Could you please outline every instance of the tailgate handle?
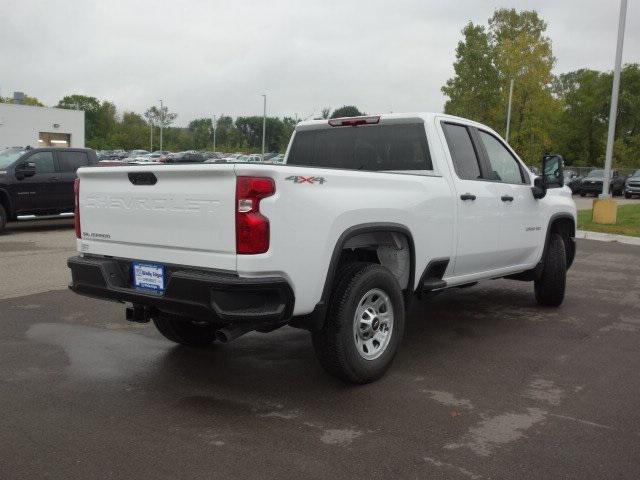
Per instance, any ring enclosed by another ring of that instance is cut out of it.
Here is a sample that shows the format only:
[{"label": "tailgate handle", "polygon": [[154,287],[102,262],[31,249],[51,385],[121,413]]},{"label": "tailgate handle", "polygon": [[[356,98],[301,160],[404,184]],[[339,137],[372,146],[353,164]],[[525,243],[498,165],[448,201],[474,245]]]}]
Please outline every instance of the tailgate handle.
[{"label": "tailgate handle", "polygon": [[135,185],[155,185],[157,182],[157,177],[151,172],[128,172],[128,177],[131,183]]}]

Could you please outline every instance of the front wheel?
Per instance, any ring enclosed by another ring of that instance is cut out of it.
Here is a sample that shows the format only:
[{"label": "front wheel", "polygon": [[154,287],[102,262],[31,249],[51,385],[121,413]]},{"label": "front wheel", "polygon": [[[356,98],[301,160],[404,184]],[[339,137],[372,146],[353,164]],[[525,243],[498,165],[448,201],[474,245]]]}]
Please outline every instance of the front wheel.
[{"label": "front wheel", "polygon": [[207,347],[215,341],[215,326],[206,322],[199,322],[191,319],[168,314],[164,313],[160,313],[156,318],[153,318],[153,322],[158,330],[164,337],[173,342],[188,346],[197,347]]},{"label": "front wheel", "polygon": [[627,193],[625,193],[625,199],[629,199],[633,196],[631,194]]},{"label": "front wheel", "polygon": [[313,333],[313,343],[318,359],[327,372],[345,381],[361,384],[372,382],[382,377],[391,364],[397,352],[404,330],[404,304],[401,289],[394,275],[386,268],[378,264],[357,262],[349,265],[339,272],[331,297],[328,315],[322,330]]},{"label": "front wheel", "polygon": [[556,233],[551,233],[548,246],[543,263],[543,271],[541,277],[535,281],[534,287],[536,299],[539,305],[556,307],[561,305],[564,299],[566,283],[566,254],[564,242],[562,236]]}]

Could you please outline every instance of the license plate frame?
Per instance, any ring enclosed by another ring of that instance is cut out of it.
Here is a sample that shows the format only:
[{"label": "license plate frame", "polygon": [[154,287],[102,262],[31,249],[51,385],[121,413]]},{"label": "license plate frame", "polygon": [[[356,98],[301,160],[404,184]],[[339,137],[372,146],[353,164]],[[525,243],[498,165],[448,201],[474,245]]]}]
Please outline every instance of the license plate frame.
[{"label": "license plate frame", "polygon": [[164,265],[145,262],[132,262],[132,279],[134,287],[159,293],[163,293],[165,289],[165,282],[166,278]]}]

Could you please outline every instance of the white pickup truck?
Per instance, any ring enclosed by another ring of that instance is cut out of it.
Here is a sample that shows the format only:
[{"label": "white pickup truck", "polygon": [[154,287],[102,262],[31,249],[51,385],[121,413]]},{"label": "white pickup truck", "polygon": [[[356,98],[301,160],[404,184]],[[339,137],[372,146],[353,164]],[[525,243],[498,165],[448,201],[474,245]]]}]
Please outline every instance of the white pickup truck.
[{"label": "white pickup truck", "polygon": [[412,297],[502,277],[535,282],[535,297],[540,305],[557,306],[563,302],[566,272],[575,257],[576,208],[569,189],[563,185],[561,156],[545,156],[542,177],[535,177],[500,136],[486,126],[457,117],[430,113],[386,115],[299,122],[282,164],[188,164],[82,168],[76,186],[76,230],[78,255],[67,261],[72,273],[71,289],[80,294],[128,303],[127,319],[153,323],[169,340],[191,346],[207,346],[216,340],[225,342],[251,331],[267,332],[288,325],[310,330],[320,363],[332,374],[350,382],[365,383],[380,378],[392,362],[403,334],[405,314]]}]

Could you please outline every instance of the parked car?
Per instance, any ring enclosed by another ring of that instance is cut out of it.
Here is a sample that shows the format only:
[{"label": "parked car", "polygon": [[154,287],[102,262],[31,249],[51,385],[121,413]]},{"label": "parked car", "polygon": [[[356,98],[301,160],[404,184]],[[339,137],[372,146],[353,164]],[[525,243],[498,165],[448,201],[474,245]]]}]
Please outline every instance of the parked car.
[{"label": "parked car", "polygon": [[148,155],[150,152],[146,150],[130,150],[132,151],[128,152],[127,157],[136,157],[144,155]]},{"label": "parked car", "polygon": [[205,161],[205,159],[203,155],[197,152],[189,151],[181,152],[170,154],[164,157],[160,158],[160,163],[201,163]]},{"label": "parked car", "polygon": [[624,191],[625,198],[630,199],[633,195],[640,196],[640,169],[638,169],[628,178],[626,179]]},{"label": "parked car", "polygon": [[364,383],[379,379],[389,367],[402,340],[406,313],[412,297],[501,277],[534,282],[535,298],[540,305],[559,306],[564,298],[566,273],[575,256],[576,205],[563,182],[561,157],[544,156],[542,177],[535,178],[515,153],[491,128],[450,115],[414,113],[300,122],[295,128],[285,165],[249,164],[181,166],[168,170],[159,166],[80,170],[77,225],[78,255],[68,260],[72,278],[71,287],[76,293],[132,304],[126,310],[128,320],[153,323],[170,341],[203,348],[216,340],[226,342],[252,331],[268,332],[287,325],[310,330],[320,364],[330,373],[349,382]]},{"label": "parked car", "polygon": [[98,161],[95,151],[90,149],[68,148],[37,148],[33,149],[12,148],[0,151],[0,234],[8,221],[21,220],[42,217],[69,215],[74,213],[74,182],[76,178],[76,170],[80,167],[97,165]]},{"label": "parked car", "polygon": [[582,181],[582,177],[576,172],[572,170],[565,170],[564,175],[565,185],[568,186],[573,194],[579,193],[580,186]]},{"label": "parked car", "polygon": [[[603,186],[604,170],[602,169],[597,169],[592,171],[581,181],[580,188],[580,195],[583,197],[589,194],[597,195],[602,193]],[[617,170],[612,170],[610,174],[610,179],[609,194],[614,195],[623,195],[626,177],[620,175]]]}]

